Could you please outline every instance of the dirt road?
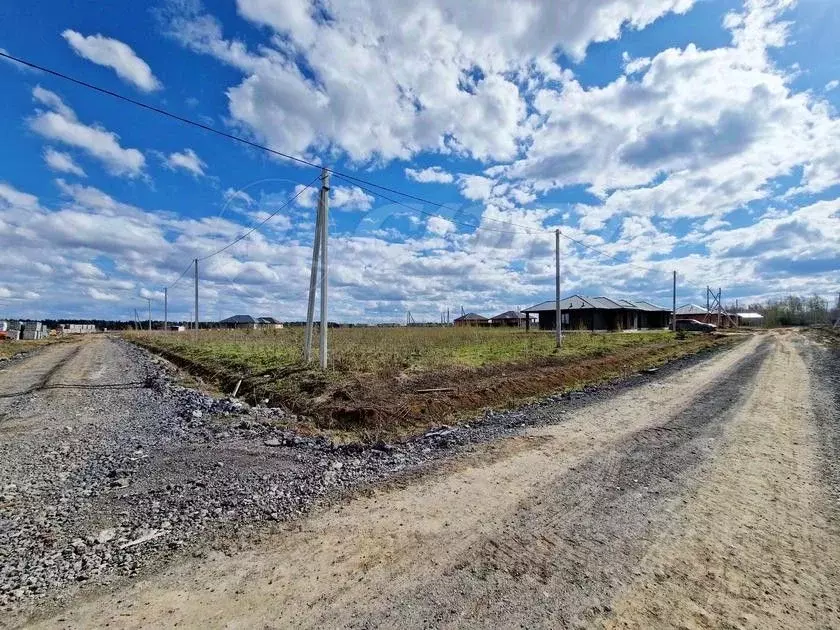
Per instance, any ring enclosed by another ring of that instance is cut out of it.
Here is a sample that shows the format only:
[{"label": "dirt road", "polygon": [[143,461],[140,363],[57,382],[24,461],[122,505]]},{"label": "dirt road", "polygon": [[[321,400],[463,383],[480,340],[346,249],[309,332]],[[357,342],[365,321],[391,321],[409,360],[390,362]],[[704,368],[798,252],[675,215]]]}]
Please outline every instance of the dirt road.
[{"label": "dirt road", "polygon": [[696,366],[577,409],[552,408],[556,423],[464,452],[427,471],[313,515],[243,551],[183,561],[116,591],[79,599],[32,627],[309,627],[314,628],[383,627],[840,628],[840,530],[837,519],[837,465],[826,459],[838,443],[837,377],[838,356],[795,333],[762,335]]}]

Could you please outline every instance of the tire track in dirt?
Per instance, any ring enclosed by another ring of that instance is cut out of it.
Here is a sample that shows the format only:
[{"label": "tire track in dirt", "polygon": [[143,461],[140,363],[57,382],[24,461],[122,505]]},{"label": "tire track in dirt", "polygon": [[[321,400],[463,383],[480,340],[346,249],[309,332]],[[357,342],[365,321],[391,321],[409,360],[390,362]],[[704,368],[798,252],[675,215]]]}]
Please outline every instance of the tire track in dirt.
[{"label": "tire track in dirt", "polygon": [[[606,452],[597,452],[565,474],[540,487],[537,493],[520,501],[514,516],[505,521],[503,527],[471,545],[454,561],[455,570],[417,590],[388,595],[390,614],[437,627],[484,627],[491,619],[505,618],[508,625],[531,627],[551,618],[553,627],[573,627],[591,621],[608,608],[615,594],[633,579],[633,570],[656,535],[657,526],[671,515],[665,506],[684,491],[697,467],[715,452],[724,426],[737,414],[772,346],[768,341],[706,386],[683,410],[660,425],[644,428],[626,437]],[[384,619],[375,617],[360,625],[382,626]],[[459,593],[460,597],[453,603],[446,593]],[[540,610],[536,619],[531,612]]]},{"label": "tire track in dirt", "polygon": [[613,596],[633,581],[636,565],[717,449],[721,430],[742,405],[771,345],[755,338],[723,355],[663,379],[567,413],[557,408],[557,424],[528,431],[526,435],[478,447],[434,471],[312,516],[252,549],[226,556],[218,554],[172,567],[123,591],[78,604],[62,614],[63,624],[48,619],[43,626],[98,627],[108,623],[122,627],[316,627],[478,627],[495,626],[560,627],[597,622]]},{"label": "tire track in dirt", "polygon": [[811,401],[812,387],[807,368],[788,333],[777,336],[776,348],[742,410],[724,430],[725,445],[696,489],[689,493],[638,567],[639,576],[602,623],[609,628],[742,628],[840,628],[840,539],[836,525],[830,522],[829,497],[820,450],[820,441],[837,439],[836,415],[833,425]]}]

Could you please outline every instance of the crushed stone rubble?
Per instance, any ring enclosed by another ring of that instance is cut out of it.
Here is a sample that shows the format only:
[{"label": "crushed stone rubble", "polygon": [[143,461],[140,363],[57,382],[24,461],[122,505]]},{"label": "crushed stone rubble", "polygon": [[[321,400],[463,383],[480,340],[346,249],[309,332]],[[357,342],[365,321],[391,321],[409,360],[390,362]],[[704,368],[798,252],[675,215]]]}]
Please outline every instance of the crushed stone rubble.
[{"label": "crushed stone rubble", "polygon": [[0,613],[20,612],[50,598],[58,603],[72,594],[72,588],[137,576],[141,571],[171,559],[174,553],[202,555],[218,541],[236,537],[251,528],[301,517],[316,503],[366,484],[373,484],[416,469],[459,448],[519,432],[524,427],[561,421],[567,409],[586,397],[608,395],[615,385],[548,397],[510,412],[487,411],[469,424],[436,427],[415,438],[399,443],[336,445],[324,436],[304,436],[291,429],[296,419],[282,409],[254,406],[233,398],[215,398],[174,383],[167,363],[127,342],[113,341],[117,348],[110,370],[124,380],[144,383],[136,389],[99,389],[74,399],[81,408],[70,408],[59,399],[48,403],[35,391],[23,405],[49,416],[55,427],[0,444]]}]

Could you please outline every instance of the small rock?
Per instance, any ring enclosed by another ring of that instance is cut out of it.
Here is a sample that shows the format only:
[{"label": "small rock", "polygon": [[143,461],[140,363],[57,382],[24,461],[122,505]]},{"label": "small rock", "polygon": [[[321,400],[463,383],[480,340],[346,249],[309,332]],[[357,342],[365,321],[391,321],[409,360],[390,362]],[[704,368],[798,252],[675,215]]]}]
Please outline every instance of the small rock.
[{"label": "small rock", "polygon": [[194,409],[192,412],[192,416],[195,418],[201,418],[203,414],[201,410],[199,409]]},{"label": "small rock", "polygon": [[278,447],[282,445],[282,443],[276,438],[271,438],[264,441],[264,445],[266,446],[273,447]]},{"label": "small rock", "polygon": [[112,528],[108,528],[100,531],[96,537],[96,542],[100,544],[104,544],[116,538],[116,530]]}]

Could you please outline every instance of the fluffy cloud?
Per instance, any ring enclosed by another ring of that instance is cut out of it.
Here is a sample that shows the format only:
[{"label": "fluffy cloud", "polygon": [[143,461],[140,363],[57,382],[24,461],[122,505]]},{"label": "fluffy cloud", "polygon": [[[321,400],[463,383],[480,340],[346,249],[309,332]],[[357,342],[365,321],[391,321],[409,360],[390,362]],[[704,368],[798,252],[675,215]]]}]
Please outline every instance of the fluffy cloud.
[{"label": "fluffy cloud", "polygon": [[805,93],[795,93],[790,88],[788,75],[775,67],[768,57],[768,48],[785,43],[786,24],[778,19],[791,3],[784,0],[748,1],[745,13],[728,15],[726,23],[733,33],[733,46],[704,51],[692,44],[683,49],[667,49],[633,68],[639,78],[623,76],[604,86],[586,89],[574,79],[566,79],[561,90],[539,89],[533,102],[541,118],[526,156],[509,166],[490,169],[495,176],[531,183],[538,192],[582,184],[605,202],[581,209],[586,229],[597,229],[613,215],[638,213],[672,218],[718,216],[773,194],[771,182],[803,167],[803,191],[818,192],[833,184],[840,175],[840,154],[833,148],[840,137],[840,126],[824,103]]},{"label": "fluffy cloud", "polygon": [[125,299],[125,297],[102,291],[94,287],[89,287],[86,292],[89,297],[97,301],[112,302],[118,302]]},{"label": "fluffy cloud", "polygon": [[[366,212],[363,217],[334,213],[331,228],[331,310],[339,320],[401,320],[407,308],[418,318],[437,319],[435,310],[461,306],[483,312],[508,310],[553,294],[555,226],[566,236],[603,251],[604,257],[570,240],[560,240],[564,291],[605,293],[670,302],[671,270],[678,269],[680,301],[697,300],[710,281],[739,296],[769,296],[791,290],[828,293],[839,264],[840,200],[814,201],[814,192],[827,199],[840,177],[840,127],[821,87],[797,93],[791,71],[774,63],[772,49],[787,42],[786,0],[750,0],[723,20],[732,42],[712,50],[693,45],[623,57],[612,78],[592,85],[566,67],[559,51],[580,60],[591,43],[619,38],[626,29],[642,28],[665,13],[687,11],[693,2],[674,0],[575,0],[465,4],[451,0],[396,1],[360,0],[353,4],[268,0],[238,0],[238,15],[261,28],[248,30],[248,42],[232,38],[236,24],[223,26],[194,2],[174,2],[165,24],[184,46],[227,65],[225,92],[230,126],[289,151],[376,170],[394,160],[445,155],[448,169],[397,163],[372,179],[403,172],[411,181],[455,184],[465,203],[434,210],[446,216],[430,217],[376,200],[358,186],[332,184],[331,208]],[[0,240],[5,268],[33,270],[31,284],[52,303],[78,309],[86,296],[153,296],[175,280],[192,258],[215,251],[288,199],[288,189],[271,195],[220,188],[225,201],[238,209],[228,216],[186,217],[134,207],[96,188],[57,180],[63,201],[45,209],[37,197],[0,182]],[[300,319],[308,282],[317,183],[302,194],[295,205],[241,243],[201,264],[201,311],[214,317],[241,311]],[[169,293],[172,318],[190,316],[190,274]],[[76,114],[54,94],[40,89],[35,98],[54,115],[79,126]],[[179,154],[194,166],[170,164],[200,176],[207,168],[188,148]],[[56,279],[58,268],[74,270],[73,291]],[[17,296],[29,289],[4,278],[4,290]],[[129,308],[116,301],[97,305],[100,310]],[[786,194],[778,180],[797,182]]]},{"label": "fluffy cloud", "polygon": [[[274,31],[276,36],[252,51],[244,42],[225,38],[221,24],[194,3],[177,3],[162,19],[169,33],[191,49],[214,57],[242,72],[243,81],[227,90],[231,117],[272,144],[299,154],[333,145],[345,150],[353,159],[407,158],[425,149],[469,156],[484,161],[514,159],[530,133],[526,102],[513,76],[534,66],[553,67],[551,56],[559,48],[580,59],[590,43],[619,38],[622,27],[642,28],[666,13],[688,11],[694,0],[542,0],[528,4],[487,1],[466,5],[458,0],[434,0],[423,2],[368,0],[353,4],[333,3],[328,6],[329,20],[321,19],[313,3],[302,0],[240,0],[237,4],[240,16]],[[418,57],[418,46],[426,53]]]},{"label": "fluffy cloud", "polygon": [[174,152],[167,156],[164,163],[167,167],[173,170],[178,169],[186,170],[195,176],[205,176],[204,170],[207,166],[205,162],[200,159],[193,149],[187,148],[180,152]]},{"label": "fluffy cloud", "polygon": [[50,147],[45,150],[44,157],[45,162],[49,168],[55,171],[72,174],[81,177],[86,177],[86,174],[82,168],[77,165],[70,154],[56,150]]},{"label": "fluffy cloud", "polygon": [[434,166],[423,169],[419,169],[405,168],[405,174],[408,179],[422,183],[451,183],[455,180],[452,174],[445,171],[440,166]]},{"label": "fluffy cloud", "polygon": [[49,111],[39,111],[29,121],[30,128],[40,135],[50,140],[57,141],[80,149],[102,162],[108,171],[115,175],[137,176],[142,173],[146,160],[139,150],[120,146],[118,136],[114,133],[95,126],[89,126],[80,122],[71,108],[66,105],[58,95],[37,85],[33,92],[33,96],[36,101],[47,107]]},{"label": "fluffy cloud", "polygon": [[63,32],[62,36],[78,55],[96,64],[112,68],[120,78],[145,92],[149,92],[161,89],[162,85],[152,72],[148,64],[136,55],[133,49],[123,42],[103,36],[101,34],[86,36],[69,29]]}]

